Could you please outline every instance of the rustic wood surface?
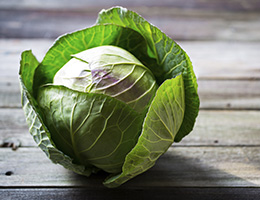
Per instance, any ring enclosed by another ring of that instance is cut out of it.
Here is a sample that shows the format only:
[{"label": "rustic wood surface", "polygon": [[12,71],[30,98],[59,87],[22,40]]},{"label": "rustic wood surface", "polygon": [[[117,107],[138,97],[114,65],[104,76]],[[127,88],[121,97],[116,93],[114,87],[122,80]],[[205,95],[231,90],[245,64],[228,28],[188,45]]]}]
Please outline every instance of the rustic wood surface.
[{"label": "rustic wood surface", "polygon": [[[246,148],[242,147],[197,147],[177,147],[172,147],[161,157],[153,168],[130,181],[124,184],[121,188],[138,188],[143,189],[151,187],[241,187],[256,187],[260,185],[259,162],[260,162],[259,153],[259,146]],[[89,178],[77,175],[72,172],[65,169],[62,166],[53,164],[44,154],[39,148],[19,148],[14,151],[8,147],[0,151],[0,156],[4,159],[0,168],[1,171],[6,170],[5,174],[10,171],[10,176],[6,175],[0,179],[0,185],[6,187],[85,187],[89,189],[94,188],[103,189],[102,182],[108,174],[102,173],[93,175]]]},{"label": "rustic wood surface", "polygon": [[[259,33],[260,29],[260,11],[253,13],[234,13],[214,11],[188,10],[183,11],[182,9],[156,8],[141,9],[139,13],[140,13],[149,21],[160,28],[171,37],[180,40],[231,40],[235,41],[239,40],[244,41],[259,41],[260,37]],[[0,36],[7,38],[13,37],[32,38],[55,38],[62,34],[87,27],[94,24],[99,10],[79,12],[71,11],[61,11],[59,12],[47,10],[0,10],[0,15],[2,19],[0,23],[1,28],[0,32]],[[138,12],[140,8],[138,9],[132,8]]]},{"label": "rustic wood surface", "polygon": [[62,10],[67,9],[74,10],[72,9],[81,10],[90,10],[94,8],[98,8],[102,7],[107,8],[113,6],[138,7],[169,7],[174,8],[193,9],[212,10],[243,11],[260,11],[260,5],[258,0],[249,0],[246,2],[242,0],[230,0],[227,2],[224,0],[187,0],[184,2],[181,0],[159,0],[161,1],[153,0],[141,0],[143,1],[135,0],[128,1],[122,0],[113,1],[109,0],[74,0],[72,4],[70,0],[54,0],[56,1],[48,0],[43,3],[41,0],[34,0],[33,2],[30,0],[22,0],[24,1],[16,0],[10,1],[0,1],[0,8],[31,9],[55,9]]},{"label": "rustic wood surface", "polygon": [[96,21],[97,13],[103,8],[107,9],[113,6],[123,6],[136,11],[152,23],[160,28],[170,36],[177,40],[197,40],[256,41],[260,41],[260,4],[259,0],[229,0],[228,2],[225,0],[164,0],[133,0],[129,1],[121,0],[114,1],[110,0],[74,0],[73,3],[68,0],[57,0],[53,1],[29,0],[16,0],[8,1],[2,0],[0,3],[0,37],[10,38],[55,38],[62,34],[93,25]]},{"label": "rustic wood surface", "polygon": [[[260,198],[260,41],[260,0],[245,1],[241,0],[189,0],[185,1],[179,0],[141,0],[126,1],[98,0],[76,0],[72,2],[68,0],[44,1],[19,0],[5,1],[0,1],[0,143],[0,199],[163,199],[189,199],[193,200],[216,199],[249,199],[255,200]],[[97,12],[103,8],[108,8],[116,5],[125,6],[138,12],[177,41],[190,57],[193,63],[196,74],[198,78],[199,94],[201,101],[200,112],[194,130],[179,143],[173,144],[166,154],[162,156],[153,168],[116,189],[107,189],[101,184],[107,174],[100,173],[87,178],[75,174],[58,165],[53,164],[36,145],[29,133],[21,107],[18,75],[20,55],[23,50],[31,49],[40,61],[55,39],[61,34],[90,26],[95,23]]]}]

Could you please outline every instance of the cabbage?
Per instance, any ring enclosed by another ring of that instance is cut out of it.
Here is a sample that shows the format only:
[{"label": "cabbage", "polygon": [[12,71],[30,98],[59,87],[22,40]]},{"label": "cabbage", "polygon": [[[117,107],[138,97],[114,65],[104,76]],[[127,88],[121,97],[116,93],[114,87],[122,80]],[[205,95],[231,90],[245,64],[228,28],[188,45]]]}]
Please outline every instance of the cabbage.
[{"label": "cabbage", "polygon": [[196,78],[189,57],[179,45],[136,13],[120,7],[116,7],[106,10],[102,10],[99,14],[96,25],[91,27],[61,36],[56,41],[46,54],[40,64],[30,50],[24,51],[21,57],[19,77],[20,81],[23,107],[30,132],[37,144],[53,162],[61,165],[79,174],[87,176],[102,170],[110,174],[103,184],[108,187],[117,187],[132,178],[144,172],[153,166],[158,158],[166,152],[173,142],[179,142],[185,136],[192,131],[199,109],[199,101]]}]

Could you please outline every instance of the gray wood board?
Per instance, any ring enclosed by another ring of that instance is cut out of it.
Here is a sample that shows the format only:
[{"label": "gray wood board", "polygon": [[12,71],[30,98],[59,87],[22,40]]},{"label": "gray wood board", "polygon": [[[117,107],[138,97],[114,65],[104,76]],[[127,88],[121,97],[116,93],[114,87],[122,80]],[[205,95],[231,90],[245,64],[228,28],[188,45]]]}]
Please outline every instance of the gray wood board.
[{"label": "gray wood board", "polygon": [[[172,38],[176,40],[214,40],[237,41],[260,41],[260,12],[243,12],[215,11],[203,9],[195,10],[166,7],[161,8],[141,7],[137,7],[132,9],[140,14],[151,23],[155,25]],[[65,11],[49,10],[51,9],[41,10],[28,9],[26,10],[14,9],[8,10],[0,8],[0,38],[55,38],[63,34],[88,27],[93,25],[96,21],[98,14],[102,7],[97,8],[93,10],[87,7],[87,9],[79,12],[70,10]]]},{"label": "gray wood board", "polygon": [[[233,187],[260,187],[260,159],[259,154],[260,146],[256,147],[171,147],[158,161],[154,167],[145,173],[135,178],[121,187],[134,188],[140,188],[147,189],[151,187]],[[14,151],[9,148],[1,148],[0,155],[1,160],[0,173],[0,186],[5,187],[77,187],[102,188],[102,182],[107,175],[101,172],[88,178],[79,175],[67,170],[61,166],[53,164],[44,154],[40,149],[32,147],[30,148],[20,148]]]},{"label": "gray wood board", "polygon": [[48,199],[85,200],[109,199],[118,200],[142,200],[146,199],[159,200],[210,200],[256,200],[259,198],[260,192],[259,188],[205,188],[195,187],[191,188],[185,187],[177,187],[151,188],[144,190],[142,188],[136,189],[130,189],[126,188],[124,189],[118,188],[113,190],[104,188],[102,190],[85,187],[81,188],[45,188],[24,188],[0,189],[1,198],[6,199],[13,199],[26,200],[31,199],[44,200]]},{"label": "gray wood board", "polygon": [[41,0],[33,0],[33,4],[31,0],[25,0],[21,1],[17,0],[10,1],[0,1],[0,7],[6,9],[55,9],[62,10],[67,9],[86,10],[106,8],[113,6],[139,7],[170,7],[187,9],[216,10],[238,11],[242,12],[255,11],[260,11],[260,5],[258,0],[251,0],[246,2],[242,0],[229,0],[228,2],[224,0],[188,0],[184,1],[180,0],[159,0],[141,0],[143,1],[135,0],[128,1],[122,0],[116,0],[118,1],[110,0],[74,0],[72,4],[70,0],[54,0],[56,1],[46,0],[43,4]]},{"label": "gray wood board", "polygon": [[[260,111],[200,111],[193,131],[179,143],[174,143],[173,146],[260,146]],[[0,109],[0,145],[10,142],[25,147],[34,147],[36,145],[28,131],[28,127],[25,121],[25,117],[22,109]]]}]

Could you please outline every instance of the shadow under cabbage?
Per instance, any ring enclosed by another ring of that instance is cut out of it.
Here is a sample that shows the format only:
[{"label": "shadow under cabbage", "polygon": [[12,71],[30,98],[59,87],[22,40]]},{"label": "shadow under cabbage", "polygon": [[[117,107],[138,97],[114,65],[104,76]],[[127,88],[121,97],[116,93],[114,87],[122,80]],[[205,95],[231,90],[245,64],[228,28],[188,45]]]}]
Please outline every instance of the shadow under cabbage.
[{"label": "shadow under cabbage", "polygon": [[[215,187],[219,188],[228,187],[253,187],[260,186],[254,183],[254,178],[247,174],[246,170],[250,168],[256,168],[260,166],[260,159],[258,159],[254,162],[248,160],[248,154],[241,155],[243,151],[241,147],[175,147],[170,148],[156,163],[155,166],[146,172],[136,177],[117,188],[112,191],[120,190],[137,189],[158,188],[199,187],[206,187],[204,188]],[[74,177],[69,177],[76,183],[72,185],[81,185],[79,186],[89,188],[93,187],[97,188],[102,187],[101,183],[106,178],[107,174],[103,172],[99,172],[99,173],[92,175],[88,179],[79,175],[73,174]]]}]

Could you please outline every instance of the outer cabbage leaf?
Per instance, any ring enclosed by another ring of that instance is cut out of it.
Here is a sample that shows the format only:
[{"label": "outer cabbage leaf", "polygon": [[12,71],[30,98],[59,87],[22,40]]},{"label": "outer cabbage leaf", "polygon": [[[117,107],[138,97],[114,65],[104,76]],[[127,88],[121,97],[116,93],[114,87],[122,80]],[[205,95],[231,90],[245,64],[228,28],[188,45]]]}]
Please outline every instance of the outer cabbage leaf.
[{"label": "outer cabbage leaf", "polygon": [[184,92],[183,79],[181,74],[179,76],[173,79],[166,80],[158,89],[156,95],[151,104],[144,122],[142,132],[135,147],[132,150],[126,157],[125,162],[123,166],[122,173],[111,177],[105,180],[104,184],[108,187],[117,187],[123,183],[147,170],[153,166],[158,158],[164,153],[165,153],[174,141],[175,136],[181,126],[185,110],[184,96]]},{"label": "outer cabbage leaf", "polygon": [[34,74],[34,70],[39,64],[37,60],[34,56],[31,51],[24,51],[22,54],[22,58],[20,64],[20,82],[22,101],[22,105],[26,118],[27,123],[29,127],[29,130],[34,139],[37,144],[54,163],[57,163],[62,165],[66,168],[71,170],[79,174],[89,176],[94,168],[95,167],[87,168],[82,165],[73,164],[72,159],[56,148],[52,141],[50,137],[50,132],[44,124],[37,108],[37,104],[31,94],[32,90],[32,78]]},{"label": "outer cabbage leaf", "polygon": [[45,123],[51,132],[51,136],[57,148],[76,160],[74,162],[87,166],[90,164],[110,173],[120,173],[124,162],[125,157],[135,145],[140,134],[142,127],[143,117],[123,102],[102,94],[86,93],[71,90],[63,86],[58,86],[48,85],[40,88],[38,99],[39,105],[43,113]]},{"label": "outer cabbage leaf", "polygon": [[189,58],[183,49],[180,48],[172,39],[167,36],[156,27],[152,25],[139,15],[136,13],[120,7],[116,7],[108,10],[102,10],[99,14],[99,16],[97,20],[97,24],[114,24],[130,28],[140,33],[144,37],[146,41],[148,46],[147,53],[150,57],[151,62],[153,58],[156,62],[156,65],[149,64],[143,63],[152,71],[159,83],[161,83],[167,79],[176,77],[178,74],[183,73],[184,86],[185,90],[185,110],[184,119],[180,129],[175,138],[176,143],[179,141],[192,130],[199,110],[199,100],[197,92],[197,84],[195,74],[194,74],[192,65]]}]

